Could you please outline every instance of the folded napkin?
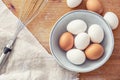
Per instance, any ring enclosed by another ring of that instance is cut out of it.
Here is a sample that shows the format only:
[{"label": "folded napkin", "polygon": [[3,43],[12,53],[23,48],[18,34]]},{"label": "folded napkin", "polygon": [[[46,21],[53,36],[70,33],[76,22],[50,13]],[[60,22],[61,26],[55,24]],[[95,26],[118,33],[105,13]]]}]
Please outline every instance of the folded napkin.
[{"label": "folded napkin", "polygon": [[[77,73],[68,71],[62,68],[58,65],[54,59],[43,47],[35,38],[28,30],[29,29],[25,28],[20,32],[16,41],[13,49],[10,55],[5,64],[2,68],[0,72],[0,80],[78,80],[78,78],[76,78]],[[17,17],[14,16],[10,10],[9,12],[9,10],[1,0],[0,1],[0,56],[4,47],[9,40],[14,34],[17,28],[18,21]]]}]

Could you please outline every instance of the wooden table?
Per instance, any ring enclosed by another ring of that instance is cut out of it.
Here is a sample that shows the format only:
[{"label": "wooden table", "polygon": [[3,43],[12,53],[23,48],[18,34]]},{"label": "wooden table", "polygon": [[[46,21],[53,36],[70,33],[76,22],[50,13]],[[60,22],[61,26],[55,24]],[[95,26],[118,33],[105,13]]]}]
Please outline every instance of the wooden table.
[{"label": "wooden table", "polygon": [[[78,7],[74,9],[72,9],[68,8],[66,4],[66,0],[49,0],[45,8],[31,23],[27,26],[28,28],[39,41],[50,53],[49,46],[49,36],[51,29],[56,21],[63,15],[68,12],[72,10],[81,9],[86,9],[86,8],[85,4],[87,0],[83,0],[82,4]],[[81,73],[80,76],[81,80],[120,80],[120,49],[120,24],[119,27],[115,30],[113,32],[115,41],[115,45],[113,53],[109,60],[103,66],[96,70],[88,73]],[[120,0],[101,0],[102,3],[104,7],[104,13],[102,15],[106,12],[108,11],[112,11],[112,12],[116,13],[120,20]],[[3,0],[8,7],[17,15],[19,12],[19,10],[21,5],[20,1],[22,0],[7,0],[9,1]]]}]

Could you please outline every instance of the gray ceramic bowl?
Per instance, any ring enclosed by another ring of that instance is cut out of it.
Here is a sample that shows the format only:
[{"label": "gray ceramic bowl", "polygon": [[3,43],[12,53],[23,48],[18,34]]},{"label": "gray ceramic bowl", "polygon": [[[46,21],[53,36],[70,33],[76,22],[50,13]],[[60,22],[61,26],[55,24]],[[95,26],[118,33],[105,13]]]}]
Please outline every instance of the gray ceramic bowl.
[{"label": "gray ceramic bowl", "polygon": [[[90,11],[84,10],[75,10],[77,11],[73,11],[66,14],[59,19],[54,26],[51,32],[50,39],[50,49],[57,62],[64,68],[69,70],[72,71],[84,73],[85,72],[89,72],[94,70],[98,68],[104,64],[110,57],[112,53],[114,46],[114,40],[111,28],[110,27],[103,18],[103,17],[99,15],[96,13]],[[105,34],[103,42],[101,43],[103,46],[105,50],[104,55],[99,59],[94,61],[86,60],[87,61],[83,64],[78,66],[71,63],[67,60],[66,56],[66,52],[62,50],[61,49],[59,46],[59,39],[62,33],[64,33],[66,30],[67,32],[66,28],[67,24],[71,21],[76,19],[81,19],[85,21],[87,23],[88,27],[92,24],[96,24],[100,25],[103,29],[104,30],[104,34]]]}]

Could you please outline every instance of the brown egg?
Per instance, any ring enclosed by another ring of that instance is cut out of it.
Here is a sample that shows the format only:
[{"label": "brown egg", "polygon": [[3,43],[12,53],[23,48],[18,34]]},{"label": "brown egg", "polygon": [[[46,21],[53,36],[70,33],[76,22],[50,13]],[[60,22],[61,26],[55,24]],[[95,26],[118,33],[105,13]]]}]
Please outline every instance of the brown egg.
[{"label": "brown egg", "polygon": [[88,0],[86,4],[87,9],[98,13],[101,14],[103,12],[103,8],[101,2],[98,0]]},{"label": "brown egg", "polygon": [[74,42],[74,38],[72,34],[68,32],[63,33],[60,37],[59,42],[60,49],[61,48],[66,51],[70,50],[73,46]]},{"label": "brown egg", "polygon": [[100,58],[103,54],[104,52],[104,48],[99,44],[91,44],[85,51],[86,57],[91,60],[95,60]]}]

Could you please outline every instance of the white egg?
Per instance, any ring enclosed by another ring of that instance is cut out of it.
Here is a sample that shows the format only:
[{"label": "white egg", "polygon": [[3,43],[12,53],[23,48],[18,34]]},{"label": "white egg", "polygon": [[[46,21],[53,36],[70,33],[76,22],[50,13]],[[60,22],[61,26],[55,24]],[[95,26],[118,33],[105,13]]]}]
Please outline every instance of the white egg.
[{"label": "white egg", "polygon": [[87,28],[87,24],[82,20],[79,19],[75,20],[74,20],[69,23],[68,22],[67,28],[68,32],[70,32],[75,35],[76,35],[82,32],[85,32]]},{"label": "white egg", "polygon": [[104,16],[104,18],[109,25],[110,25],[113,30],[117,28],[119,23],[119,20],[116,14],[112,12],[107,12]]},{"label": "white egg", "polygon": [[75,38],[74,42],[75,40],[74,44],[77,49],[84,50],[90,43],[90,38],[88,34],[86,33],[79,33]]},{"label": "white egg", "polygon": [[76,49],[73,49],[69,50],[66,54],[68,60],[72,63],[76,65],[79,65],[84,63],[86,59],[84,52],[80,50]]},{"label": "white egg", "polygon": [[82,1],[83,0],[67,0],[67,3],[68,7],[73,8],[74,8],[80,5]]},{"label": "white egg", "polygon": [[88,30],[88,33],[90,37],[92,42],[97,43],[101,43],[103,40],[104,36],[104,32],[102,28],[98,25],[96,24],[94,24],[90,26]]}]

